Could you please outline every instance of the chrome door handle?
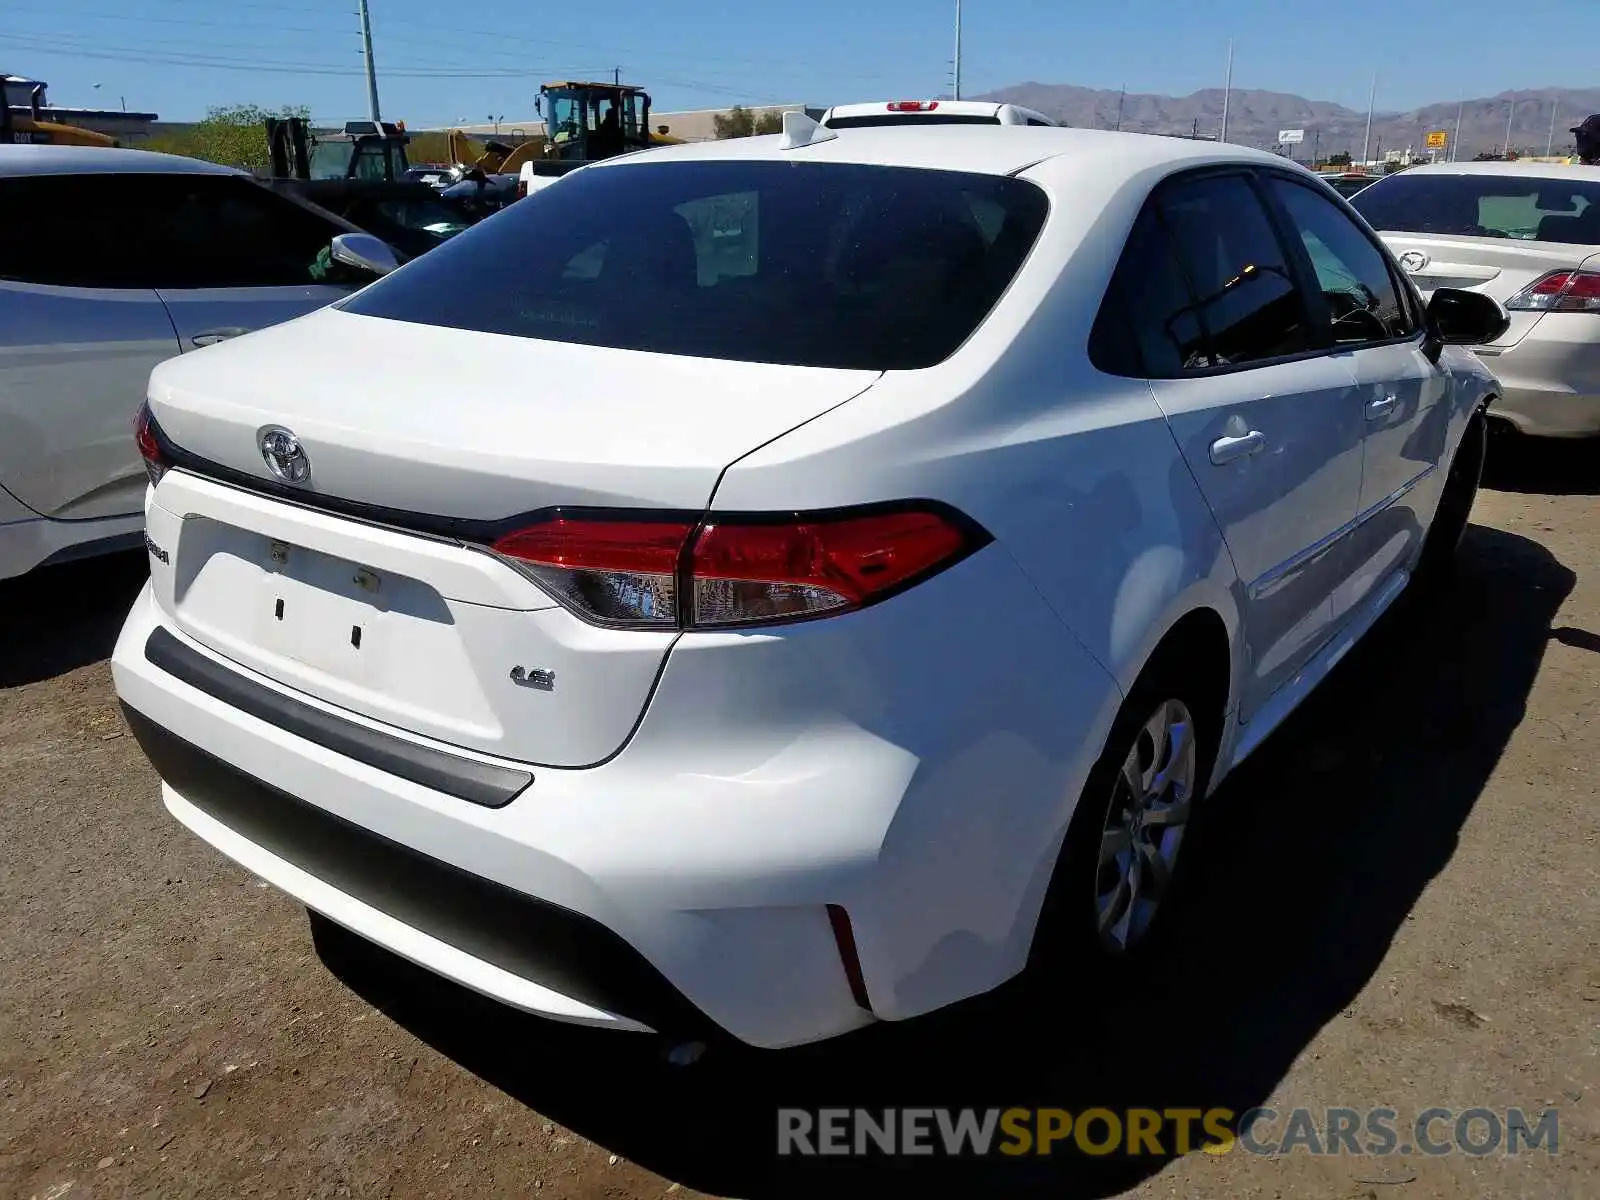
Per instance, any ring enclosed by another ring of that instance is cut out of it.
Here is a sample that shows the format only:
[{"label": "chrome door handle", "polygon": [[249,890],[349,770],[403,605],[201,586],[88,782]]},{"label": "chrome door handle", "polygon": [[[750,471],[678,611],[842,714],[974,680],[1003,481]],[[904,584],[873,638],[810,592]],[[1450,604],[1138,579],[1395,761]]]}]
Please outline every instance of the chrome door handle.
[{"label": "chrome door handle", "polygon": [[250,332],[247,327],[224,327],[199,333],[191,337],[191,344],[197,347],[203,347],[215,344]]},{"label": "chrome door handle", "polygon": [[1370,401],[1366,407],[1366,415],[1368,420],[1374,420],[1387,415],[1396,407],[1397,397],[1393,394],[1388,394],[1381,398]]},{"label": "chrome door handle", "polygon": [[1253,430],[1241,436],[1225,436],[1217,439],[1210,445],[1210,459],[1216,465],[1224,465],[1237,459],[1258,453],[1265,447],[1266,441],[1264,434],[1259,431]]}]

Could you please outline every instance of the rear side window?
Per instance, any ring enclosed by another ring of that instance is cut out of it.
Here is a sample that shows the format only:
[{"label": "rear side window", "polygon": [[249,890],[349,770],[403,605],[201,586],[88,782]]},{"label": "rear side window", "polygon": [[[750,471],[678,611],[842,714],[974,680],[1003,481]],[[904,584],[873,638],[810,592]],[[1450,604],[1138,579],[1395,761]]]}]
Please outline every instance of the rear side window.
[{"label": "rear side window", "polygon": [[1236,367],[1303,353],[1313,348],[1306,306],[1263,205],[1249,181],[1239,176],[1214,176],[1177,182],[1158,189],[1134,225],[1091,338],[1090,355],[1098,368],[1113,374],[1171,377],[1215,367]]},{"label": "rear side window", "polygon": [[1175,253],[1172,242],[1153,205],[1146,205],[1130,234],[1114,280],[1091,339],[1091,359],[1099,369],[1118,375],[1153,378],[1172,377],[1213,365],[1197,307]]},{"label": "rear side window", "polygon": [[1158,202],[1161,218],[1170,233],[1206,333],[1215,366],[1234,366],[1301,353],[1312,348],[1305,306],[1268,216],[1250,183],[1244,177],[1226,176],[1186,181],[1163,191]]},{"label": "rear side window", "polygon": [[59,286],[91,288],[186,288],[303,285],[319,281],[318,256],[343,229],[318,214],[247,179],[231,176],[172,174],[108,174],[94,173],[0,179],[0,227],[27,233],[0,239],[0,278]]},{"label": "rear side window", "polygon": [[656,163],[586,169],[521,201],[345,301],[347,311],[375,317],[530,338],[710,358],[877,370],[929,367],[951,354],[982,322],[1018,270],[1047,217],[1045,193],[1023,180],[966,173],[838,164],[737,161]]},{"label": "rear side window", "polygon": [[1386,177],[1350,197],[1350,203],[1374,229],[1411,233],[1504,238],[1584,245],[1600,245],[1600,183],[1578,178],[1520,178],[1501,175],[1459,175],[1409,172]]}]

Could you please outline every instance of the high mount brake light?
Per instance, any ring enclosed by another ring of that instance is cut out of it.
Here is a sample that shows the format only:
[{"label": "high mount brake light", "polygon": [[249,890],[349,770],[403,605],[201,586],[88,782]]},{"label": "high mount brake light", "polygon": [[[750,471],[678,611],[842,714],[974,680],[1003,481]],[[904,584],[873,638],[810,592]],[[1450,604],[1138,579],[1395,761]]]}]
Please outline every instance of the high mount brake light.
[{"label": "high mount brake light", "polygon": [[1600,273],[1575,270],[1550,271],[1504,304],[1508,311],[1600,312]]},{"label": "high mount brake light", "polygon": [[887,103],[887,110],[893,112],[918,112],[933,111],[938,108],[938,101],[897,101]]},{"label": "high mount brake light", "polygon": [[491,549],[513,561],[575,614],[599,624],[647,629],[754,627],[852,611],[881,600],[953,565],[989,540],[988,534],[961,515],[935,503],[910,504],[816,514],[737,515],[704,522],[688,517],[561,513],[495,540]]},{"label": "high mount brake light", "polygon": [[134,422],[134,438],[152,486],[157,484],[171,464],[164,451],[157,435],[157,425],[146,401],[140,406]]}]

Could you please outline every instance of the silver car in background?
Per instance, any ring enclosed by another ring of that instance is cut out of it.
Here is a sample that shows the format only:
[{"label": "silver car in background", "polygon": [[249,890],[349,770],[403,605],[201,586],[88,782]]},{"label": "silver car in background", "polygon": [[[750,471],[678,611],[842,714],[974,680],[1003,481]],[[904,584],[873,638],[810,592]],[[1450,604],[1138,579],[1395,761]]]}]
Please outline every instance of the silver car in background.
[{"label": "silver car in background", "polygon": [[43,565],[139,545],[147,474],[132,437],[133,422],[155,364],[321,308],[397,264],[389,246],[334,216],[276,193],[239,171],[197,160],[129,149],[0,145],[0,318],[0,580]]},{"label": "silver car in background", "polygon": [[1489,414],[1525,433],[1553,437],[1600,437],[1600,168],[1539,163],[1472,162],[1422,165],[1382,179],[1351,198],[1350,203],[1382,237],[1426,298],[1438,287],[1483,291],[1503,303],[1511,319],[1509,330],[1493,343],[1474,348],[1505,389]]}]

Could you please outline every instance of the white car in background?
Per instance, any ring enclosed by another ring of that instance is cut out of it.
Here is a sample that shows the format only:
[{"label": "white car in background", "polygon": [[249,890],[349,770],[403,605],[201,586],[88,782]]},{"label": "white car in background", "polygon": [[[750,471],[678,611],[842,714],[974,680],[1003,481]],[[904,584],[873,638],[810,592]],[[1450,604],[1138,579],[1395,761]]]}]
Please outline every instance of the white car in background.
[{"label": "white car in background", "polygon": [[154,371],[138,437],[150,470],[151,580],[129,613],[112,660],[117,691],[177,821],[320,914],[410,960],[519,1009],[592,1026],[783,1047],[917,1015],[994,988],[1030,966],[1077,990],[1155,947],[1189,821],[1215,786],[1298,705],[1411,581],[1450,564],[1477,488],[1492,376],[1454,343],[1494,341],[1506,316],[1488,297],[1440,288],[1426,309],[1371,231],[1313,176],[1273,155],[1215,143],[1072,129],[831,130],[789,113],[784,135],[673,146],[591,164],[321,313]]},{"label": "white car in background", "polygon": [[935,100],[906,100],[842,105],[829,108],[821,119],[822,126],[838,130],[885,126],[951,125],[964,124],[1056,127],[1059,123],[1039,112],[1016,105],[992,102],[939,99]]},{"label": "white car in background", "polygon": [[384,243],[329,215],[272,192],[241,172],[197,160],[126,149],[0,145],[0,322],[0,580],[45,564],[135,546],[141,538],[146,472],[127,437],[153,367],[162,361],[304,313],[349,294],[352,284],[332,282],[325,262],[330,246],[344,278],[370,279],[396,262]]},{"label": "white car in background", "polygon": [[1510,326],[1501,338],[1475,349],[1500,380],[1504,390],[1490,414],[1525,433],[1557,437],[1600,437],[1600,167],[1514,162],[1465,162],[1417,166],[1382,179],[1351,198],[1351,203],[1381,235],[1425,296],[1438,287],[1470,289],[1499,299],[1510,315]]}]

